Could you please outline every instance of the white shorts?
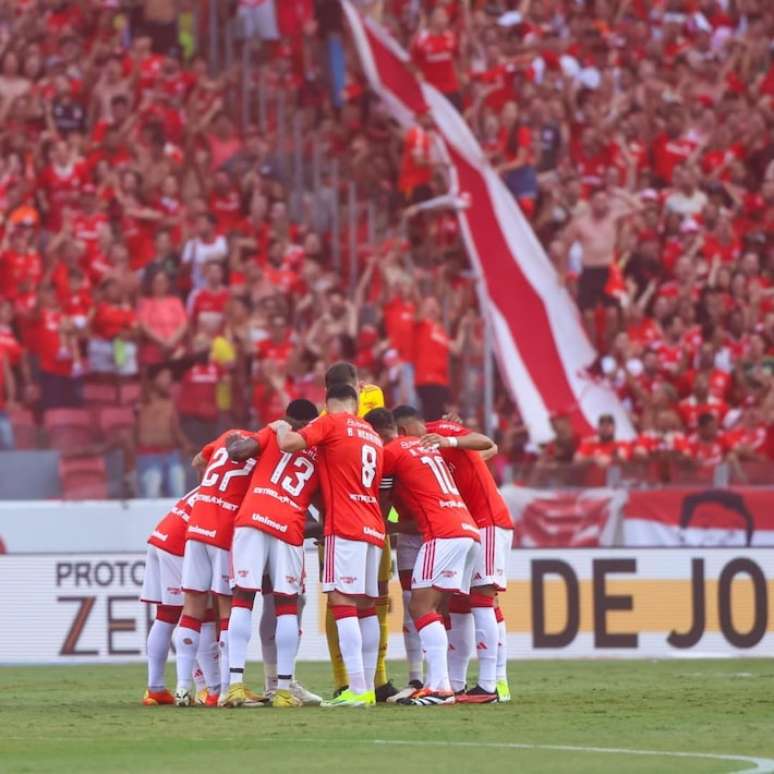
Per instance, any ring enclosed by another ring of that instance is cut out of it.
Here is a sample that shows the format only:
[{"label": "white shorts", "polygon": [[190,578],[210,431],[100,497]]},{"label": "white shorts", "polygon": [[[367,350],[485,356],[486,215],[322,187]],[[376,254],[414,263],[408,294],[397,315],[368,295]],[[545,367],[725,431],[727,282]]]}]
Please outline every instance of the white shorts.
[{"label": "white shorts", "polygon": [[182,569],[182,590],[187,591],[205,592],[210,591],[223,596],[232,596],[230,585],[230,552],[218,547],[196,540],[188,539],[186,543]]},{"label": "white shorts", "polygon": [[480,528],[481,552],[480,557],[474,568],[471,586],[476,587],[494,585],[499,591],[505,591],[507,586],[507,562],[512,546],[513,530],[494,526]]},{"label": "white shorts", "polygon": [[422,535],[399,533],[397,539],[396,559],[398,572],[413,571],[416,561],[417,556],[424,541]]},{"label": "white shorts", "polygon": [[423,543],[417,556],[412,576],[412,588],[436,588],[441,590],[465,594],[469,593],[474,566],[478,564],[481,550],[479,543],[471,538],[460,537],[458,538],[439,538]]},{"label": "white shorts", "polygon": [[263,576],[268,574],[274,594],[296,595],[302,592],[304,569],[304,552],[303,545],[299,546],[292,545],[262,531],[251,527],[236,527],[234,534],[232,553],[233,576],[236,586],[249,590],[261,591],[263,584]]},{"label": "white shorts", "polygon": [[322,588],[324,593],[335,591],[346,595],[363,596],[376,599],[379,595],[378,583],[379,567],[383,549],[369,542],[352,540],[334,536],[325,537],[323,565]]},{"label": "white shorts", "polygon": [[183,557],[172,554],[154,545],[148,545],[146,557],[143,584],[140,601],[172,606],[183,606],[183,598],[181,585]]}]

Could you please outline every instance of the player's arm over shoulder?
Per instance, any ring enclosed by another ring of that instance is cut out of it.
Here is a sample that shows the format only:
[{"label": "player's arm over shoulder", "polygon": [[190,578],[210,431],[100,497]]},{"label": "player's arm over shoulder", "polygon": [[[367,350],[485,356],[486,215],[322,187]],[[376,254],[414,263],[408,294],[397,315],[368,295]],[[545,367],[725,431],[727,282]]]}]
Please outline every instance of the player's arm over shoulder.
[{"label": "player's arm over shoulder", "polygon": [[234,461],[242,461],[259,455],[264,447],[267,439],[266,435],[269,431],[265,428],[258,433],[246,432],[234,432],[227,436],[226,441],[226,446],[230,459]]},{"label": "player's arm over shoulder", "polygon": [[492,440],[484,434],[471,431],[461,424],[445,420],[441,420],[428,425],[429,432],[422,439],[422,443],[447,448],[454,447],[466,450],[492,453],[492,449],[496,450],[496,446]]}]

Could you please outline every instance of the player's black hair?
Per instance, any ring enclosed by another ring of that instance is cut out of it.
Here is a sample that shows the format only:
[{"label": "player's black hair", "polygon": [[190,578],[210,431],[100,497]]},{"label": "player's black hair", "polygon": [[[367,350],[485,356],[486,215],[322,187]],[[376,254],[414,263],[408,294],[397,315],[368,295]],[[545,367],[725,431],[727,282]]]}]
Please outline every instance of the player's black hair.
[{"label": "player's black hair", "polygon": [[420,412],[414,407],[407,405],[401,405],[392,410],[393,419],[396,423],[403,419],[409,419],[411,418],[422,419]]},{"label": "player's black hair", "polygon": [[329,367],[325,375],[325,385],[327,390],[335,386],[342,385],[348,385],[353,386],[357,384],[357,370],[355,365],[349,362],[344,361],[340,361]]},{"label": "player's black hair", "polygon": [[311,401],[304,399],[297,399],[290,402],[286,408],[286,416],[293,419],[304,422],[308,422],[312,421],[318,417],[318,411],[316,407]]},{"label": "player's black hair", "polygon": [[326,396],[326,401],[331,400],[351,400],[357,403],[359,399],[356,389],[351,384],[337,384],[327,389]]},{"label": "player's black hair", "polygon": [[391,411],[385,408],[377,408],[368,412],[364,418],[377,432],[386,429],[396,427],[395,419]]}]

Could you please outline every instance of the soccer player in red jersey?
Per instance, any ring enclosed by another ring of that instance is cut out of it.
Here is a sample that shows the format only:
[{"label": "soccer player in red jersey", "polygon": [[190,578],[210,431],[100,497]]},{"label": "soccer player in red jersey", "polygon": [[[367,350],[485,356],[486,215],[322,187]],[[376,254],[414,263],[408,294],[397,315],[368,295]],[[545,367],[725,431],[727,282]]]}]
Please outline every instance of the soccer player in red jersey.
[{"label": "soccer player in red jersey", "polygon": [[[232,458],[257,457],[248,491],[236,516],[232,553],[233,576],[236,584],[229,626],[230,683],[224,704],[230,707],[242,706],[246,698],[243,680],[247,650],[251,633],[252,611],[256,594],[262,587],[264,575],[268,575],[273,594],[276,617],[275,639],[277,648],[278,684],[272,700],[274,707],[298,707],[304,702],[291,691],[296,654],[299,645],[298,596],[302,590],[304,570],[304,533],[307,511],[319,486],[316,449],[312,448],[293,453],[280,451],[275,433],[267,427],[248,438],[229,440],[228,450]],[[286,420],[293,429],[299,430],[318,416],[317,408],[308,400],[295,400],[287,406]]]},{"label": "soccer player in red jersey", "polygon": [[[165,687],[164,672],[173,633],[182,613],[182,568],[186,533],[197,490],[194,489],[179,500],[157,525],[149,536],[141,601],[156,605],[156,614],[147,639],[148,685],[143,701],[146,706],[174,703],[174,697]],[[202,692],[197,691],[197,703],[206,703],[207,695],[206,685],[217,685],[219,681],[218,650],[213,611],[208,610],[207,620],[203,622],[197,655],[198,666],[194,670],[194,681],[199,674],[202,684]]]},{"label": "soccer player in red jersey", "polygon": [[453,624],[449,634],[451,655],[449,664],[452,687],[456,693],[463,690],[471,650],[468,637],[471,613],[475,626],[475,641],[479,664],[479,683],[467,693],[458,694],[457,701],[464,703],[485,703],[511,700],[506,677],[507,656],[507,632],[502,614],[496,603],[497,591],[505,591],[507,580],[507,561],[512,543],[513,526],[509,511],[480,452],[490,451],[494,444],[487,436],[472,432],[459,423],[443,420],[426,423],[415,408],[401,405],[392,412],[401,434],[420,437],[422,445],[437,446],[452,473],[461,495],[480,530],[482,549],[480,560],[474,569],[469,598],[470,614],[467,609],[468,600],[456,596],[450,601],[449,612]]},{"label": "soccer player in red jersey", "polygon": [[374,682],[379,645],[379,625],[374,604],[378,596],[378,571],[385,538],[385,529],[378,498],[383,459],[383,442],[369,424],[358,418],[358,393],[351,385],[341,384],[329,388],[326,394],[326,414],[296,433],[286,422],[273,423],[280,449],[290,453],[317,446],[321,486],[325,510],[325,552],[322,585],[337,626],[341,651],[349,679],[349,688],[321,706],[368,706],[375,703]]},{"label": "soccer player in red jersey", "polygon": [[447,665],[448,643],[446,631],[439,609],[452,592],[468,594],[474,567],[479,564],[480,544],[479,531],[462,499],[451,474],[437,446],[426,446],[418,437],[400,436],[392,413],[385,409],[377,409],[366,415],[366,419],[380,435],[385,444],[382,486],[382,510],[388,512],[393,500],[402,517],[408,516],[413,519],[422,533],[423,541],[412,574],[409,609],[421,640],[428,666],[426,686],[398,703],[429,706],[455,703],[455,696],[451,689]]},{"label": "soccer player in red jersey", "polygon": [[228,680],[228,626],[231,596],[230,581],[230,552],[234,528],[234,519],[246,492],[255,463],[254,459],[238,462],[230,460],[225,440],[237,431],[231,430],[204,447],[194,460],[194,467],[203,462],[207,465],[201,480],[187,528],[182,573],[182,588],[184,592],[184,606],[175,638],[175,646],[177,653],[177,687],[175,699],[176,706],[189,706],[193,704],[191,669],[196,654],[209,591],[216,595],[220,627],[219,643],[220,647],[221,680],[217,686],[208,686],[212,694],[218,693]]}]

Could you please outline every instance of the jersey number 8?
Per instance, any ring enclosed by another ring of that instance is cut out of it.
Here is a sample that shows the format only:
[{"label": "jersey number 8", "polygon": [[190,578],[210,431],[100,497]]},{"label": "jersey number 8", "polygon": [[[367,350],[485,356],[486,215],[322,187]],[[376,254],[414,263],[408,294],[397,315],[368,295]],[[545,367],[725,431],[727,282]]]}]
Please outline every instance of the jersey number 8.
[{"label": "jersey number 8", "polygon": [[362,483],[364,487],[369,488],[372,486],[375,478],[378,458],[376,449],[372,446],[368,445],[363,445],[361,454],[362,470]]}]

